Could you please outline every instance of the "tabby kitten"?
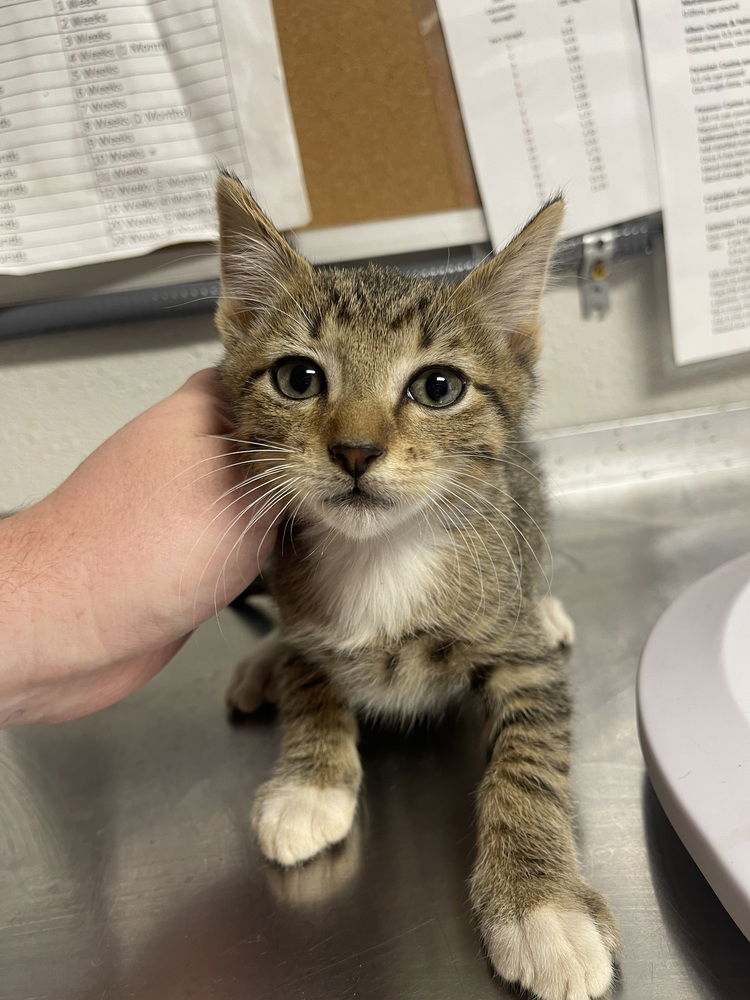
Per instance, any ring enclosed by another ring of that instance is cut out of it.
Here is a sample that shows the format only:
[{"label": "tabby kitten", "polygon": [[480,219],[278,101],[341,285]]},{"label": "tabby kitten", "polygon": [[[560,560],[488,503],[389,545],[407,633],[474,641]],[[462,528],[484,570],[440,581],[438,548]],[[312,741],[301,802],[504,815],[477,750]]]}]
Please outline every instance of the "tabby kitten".
[{"label": "tabby kitten", "polygon": [[617,933],[606,902],[580,876],[573,835],[568,783],[570,718],[563,649],[572,639],[572,624],[543,584],[543,497],[531,450],[523,440],[523,417],[534,387],[534,365],[539,348],[538,307],[564,204],[549,202],[500,254],[482,264],[459,285],[411,278],[380,268],[314,270],[280,235],[239,181],[227,173],[218,183],[222,292],[216,319],[227,351],[220,370],[233,408],[240,455],[249,455],[247,484],[256,512],[275,502],[285,517],[269,578],[281,625],[236,672],[227,696],[231,706],[248,713],[259,707],[272,672],[283,725],[283,748],[273,776],[258,792],[251,817],[263,854],[284,866],[299,865],[348,835],[355,813],[362,772],[357,750],[357,713],[408,718],[442,709],[467,694],[481,699],[488,721],[488,767],[478,793],[478,849],[471,882],[471,899],[492,965],[505,980],[519,983],[545,1000],[577,1000],[604,995],[610,985]]}]

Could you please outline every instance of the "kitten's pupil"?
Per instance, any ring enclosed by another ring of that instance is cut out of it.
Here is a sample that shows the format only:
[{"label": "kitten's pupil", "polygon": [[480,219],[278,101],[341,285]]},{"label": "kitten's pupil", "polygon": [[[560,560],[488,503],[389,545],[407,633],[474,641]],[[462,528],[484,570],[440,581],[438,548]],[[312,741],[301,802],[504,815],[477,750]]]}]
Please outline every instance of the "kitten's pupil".
[{"label": "kitten's pupil", "polygon": [[448,394],[450,390],[450,384],[448,378],[444,375],[435,371],[429,375],[425,382],[425,389],[429,397],[437,403],[440,403]]},{"label": "kitten's pupil", "polygon": [[321,368],[313,360],[293,357],[280,360],[272,371],[272,377],[275,384],[280,393],[290,399],[301,400],[313,398],[325,390],[325,377]]},{"label": "kitten's pupil", "polygon": [[292,368],[289,374],[289,383],[292,389],[297,393],[301,395],[305,394],[309,389],[316,374],[315,370],[308,365],[304,364],[298,364]]},{"label": "kitten's pupil", "polygon": [[420,404],[432,408],[445,408],[453,404],[462,396],[465,385],[465,381],[461,374],[455,370],[445,367],[424,369],[416,376],[409,386],[407,392],[408,397]]}]

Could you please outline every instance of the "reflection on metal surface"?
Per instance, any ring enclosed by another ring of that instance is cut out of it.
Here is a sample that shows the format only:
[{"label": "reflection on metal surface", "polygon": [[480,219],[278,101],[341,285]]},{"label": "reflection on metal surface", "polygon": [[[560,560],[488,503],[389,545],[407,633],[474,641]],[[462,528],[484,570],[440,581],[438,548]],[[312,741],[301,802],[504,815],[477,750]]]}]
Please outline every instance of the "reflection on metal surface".
[{"label": "reflection on metal surface", "polygon": [[700,410],[629,419],[541,435],[537,440],[553,494],[563,495],[595,489],[617,487],[698,473],[703,474],[750,468],[750,449],[748,445],[748,429],[750,425],[750,405],[740,403]]},{"label": "reflection on metal surface", "polygon": [[351,883],[360,866],[361,858],[361,814],[356,816],[351,832],[345,841],[302,866],[284,869],[279,866],[268,864],[266,875],[269,887],[275,898],[291,907],[300,909],[318,904],[328,903]]},{"label": "reflection on metal surface", "polygon": [[[232,612],[222,614],[223,637],[214,621],[203,627],[163,675],[120,705],[70,725],[9,731],[0,736],[0,911],[0,999],[5,1000],[334,1000],[495,1000],[516,995],[492,979],[471,922],[466,885],[473,852],[473,795],[484,761],[478,718],[468,706],[441,724],[408,732],[366,727],[361,740],[365,782],[355,837],[329,856],[287,874],[266,864],[253,841],[248,816],[254,788],[268,777],[277,752],[279,730],[271,720],[231,728],[223,716],[223,691],[233,666],[254,639],[251,627]],[[633,683],[642,645],[660,612],[689,582],[750,546],[750,473],[745,469],[573,495],[555,503],[555,589],[577,622],[579,639],[570,664],[577,706],[574,773],[582,864],[589,880],[609,897],[620,921],[624,946],[618,1000],[726,1000],[748,996],[750,947],[715,899],[667,823],[647,786],[635,730]]]}]

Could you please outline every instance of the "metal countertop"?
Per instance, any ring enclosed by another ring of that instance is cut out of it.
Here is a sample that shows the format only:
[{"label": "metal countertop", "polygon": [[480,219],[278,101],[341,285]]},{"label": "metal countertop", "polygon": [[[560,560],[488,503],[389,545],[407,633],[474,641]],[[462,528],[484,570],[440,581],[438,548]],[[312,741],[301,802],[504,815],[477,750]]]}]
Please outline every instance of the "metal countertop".
[{"label": "metal countertop", "polygon": [[[437,727],[408,733],[370,728],[363,732],[364,792],[355,830],[344,846],[299,870],[283,873],[262,861],[249,830],[247,816],[254,788],[268,775],[278,746],[278,730],[270,719],[232,728],[224,717],[222,694],[233,665],[255,639],[250,624],[231,610],[202,628],[162,676],[124,702],[96,716],[60,727],[17,729],[0,736],[0,1000],[271,1000],[496,1000],[516,995],[492,979],[470,920],[466,887],[473,849],[472,797],[484,760],[476,717],[468,707]],[[646,779],[636,735],[633,682],[642,645],[662,609],[693,580],[750,547],[750,470],[592,492],[555,504],[555,591],[576,621],[579,637],[570,665],[578,715],[573,775],[583,867],[590,881],[607,894],[619,918],[624,946],[617,996],[621,1000],[739,1000],[750,996],[750,945],[725,913],[669,825]]]}]

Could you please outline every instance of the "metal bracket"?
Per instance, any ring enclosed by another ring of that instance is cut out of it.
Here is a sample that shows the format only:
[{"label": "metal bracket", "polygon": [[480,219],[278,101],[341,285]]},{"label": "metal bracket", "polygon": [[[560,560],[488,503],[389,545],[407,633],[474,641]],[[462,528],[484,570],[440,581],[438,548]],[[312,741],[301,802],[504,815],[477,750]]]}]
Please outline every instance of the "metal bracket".
[{"label": "metal bracket", "polygon": [[600,321],[608,314],[610,306],[609,289],[608,281],[614,256],[617,233],[615,229],[608,229],[588,234],[582,236],[582,254],[579,275],[579,286],[582,317],[589,320],[595,314]]}]

